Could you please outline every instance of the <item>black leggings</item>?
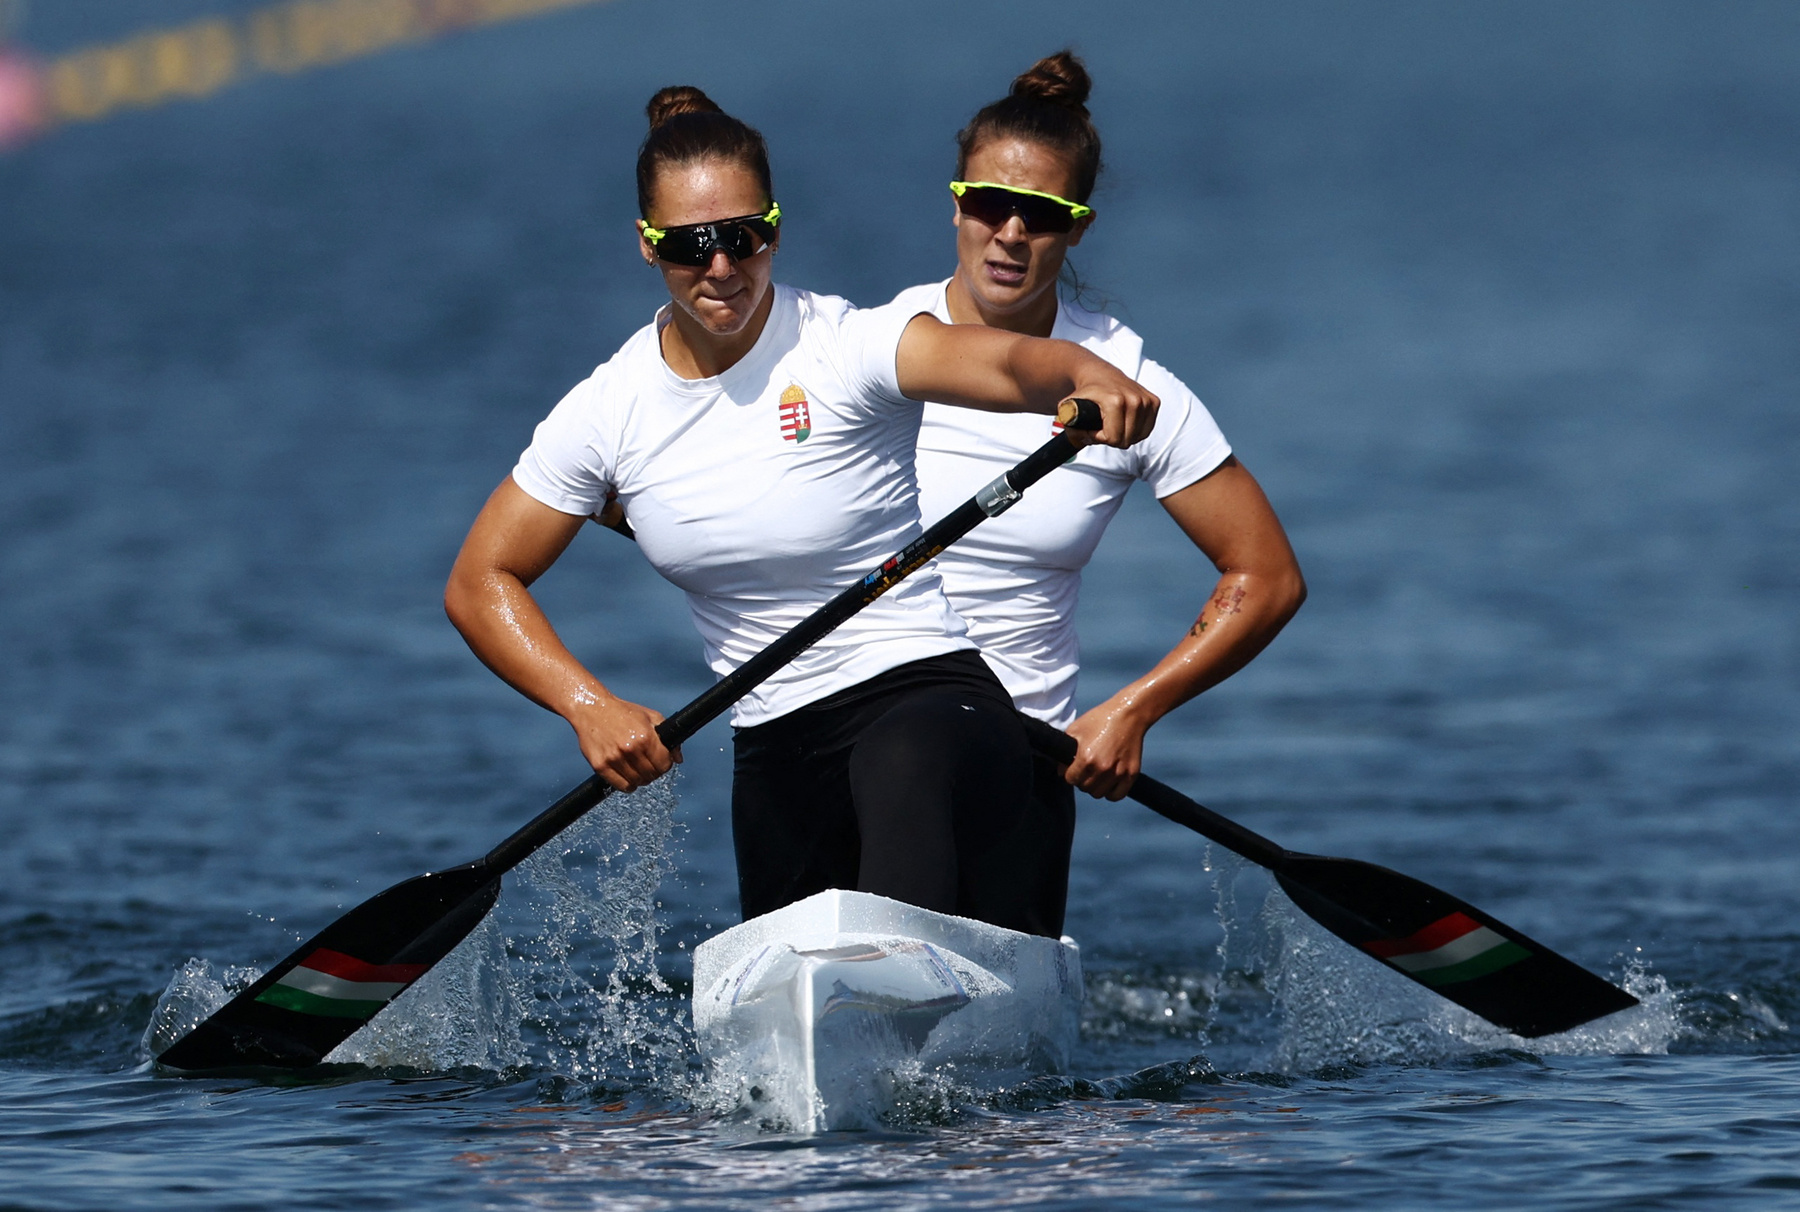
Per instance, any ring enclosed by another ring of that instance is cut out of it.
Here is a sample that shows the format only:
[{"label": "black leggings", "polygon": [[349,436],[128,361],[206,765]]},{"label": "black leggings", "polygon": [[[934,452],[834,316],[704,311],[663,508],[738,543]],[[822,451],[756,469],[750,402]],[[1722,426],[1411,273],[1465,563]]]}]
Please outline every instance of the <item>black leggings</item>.
[{"label": "black leggings", "polygon": [[1009,696],[976,652],[965,650],[904,665],[768,723],[736,731],[732,814],[741,910],[747,920],[829,888],[856,889],[1018,930],[1055,936],[1060,931],[1074,803],[1068,799],[1068,825],[1041,819],[1046,810],[1033,785],[1040,778]]}]

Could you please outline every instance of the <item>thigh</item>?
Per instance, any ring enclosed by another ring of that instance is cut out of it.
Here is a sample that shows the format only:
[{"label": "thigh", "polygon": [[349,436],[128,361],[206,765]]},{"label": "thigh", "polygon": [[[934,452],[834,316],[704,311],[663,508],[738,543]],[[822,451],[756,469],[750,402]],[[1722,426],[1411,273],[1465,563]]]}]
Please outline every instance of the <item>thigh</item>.
[{"label": "thigh", "polygon": [[803,736],[798,729],[778,727],[778,723],[745,730],[735,738],[732,825],[742,916],[746,921],[829,888],[855,888],[860,847],[849,782],[849,745],[821,743],[819,735]]},{"label": "thigh", "polygon": [[991,855],[983,870],[976,873],[978,885],[988,890],[1000,913],[1007,915],[1013,929],[1054,938],[1063,934],[1076,811],[1074,789],[1064,780],[1061,768],[1045,759],[1034,756],[1031,803],[1023,819]]},{"label": "thigh", "polygon": [[1005,696],[956,687],[920,689],[899,699],[860,733],[850,759],[851,787],[862,844],[857,888],[932,909],[1010,925],[1022,916],[982,883],[994,866],[995,852],[1028,812],[1031,761],[1022,728]]}]

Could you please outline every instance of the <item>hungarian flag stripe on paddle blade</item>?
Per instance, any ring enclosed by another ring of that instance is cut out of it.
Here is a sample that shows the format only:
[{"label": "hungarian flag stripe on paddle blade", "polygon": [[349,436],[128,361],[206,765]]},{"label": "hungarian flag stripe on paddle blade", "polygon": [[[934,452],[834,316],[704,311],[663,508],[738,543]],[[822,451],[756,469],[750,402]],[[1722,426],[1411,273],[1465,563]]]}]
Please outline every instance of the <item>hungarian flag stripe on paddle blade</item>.
[{"label": "hungarian flag stripe on paddle blade", "polygon": [[1483,976],[1529,958],[1533,952],[1481,924],[1459,910],[1439,919],[1406,939],[1375,939],[1363,944],[1363,949],[1421,982],[1436,987]]},{"label": "hungarian flag stripe on paddle blade", "polygon": [[1352,946],[1502,1028],[1528,1038],[1557,1033],[1637,1004],[1636,998],[1471,905],[1429,885],[1383,867],[1348,859],[1292,855],[1275,874],[1283,889],[1301,909]]},{"label": "hungarian flag stripe on paddle blade", "polygon": [[328,948],[318,948],[259,995],[257,1001],[301,1013],[324,1016],[369,1019],[428,969],[422,964],[373,965]]},{"label": "hungarian flag stripe on paddle blade", "polygon": [[410,879],[364,902],[307,942],[157,1058],[158,1064],[189,1072],[256,1067],[304,1068],[319,1062],[453,949],[481,920],[498,897],[500,880],[479,863]]}]

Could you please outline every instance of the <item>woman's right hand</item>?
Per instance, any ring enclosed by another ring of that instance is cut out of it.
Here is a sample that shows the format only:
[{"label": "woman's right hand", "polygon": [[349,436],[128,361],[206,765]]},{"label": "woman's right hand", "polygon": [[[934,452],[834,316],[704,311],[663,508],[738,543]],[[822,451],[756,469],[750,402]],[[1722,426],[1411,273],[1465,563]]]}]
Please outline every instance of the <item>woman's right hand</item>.
[{"label": "woman's right hand", "polygon": [[665,746],[655,729],[664,717],[652,709],[608,695],[598,695],[566,710],[565,715],[575,731],[583,754],[598,775],[617,791],[628,792],[654,781],[682,760],[679,748],[672,750]]}]

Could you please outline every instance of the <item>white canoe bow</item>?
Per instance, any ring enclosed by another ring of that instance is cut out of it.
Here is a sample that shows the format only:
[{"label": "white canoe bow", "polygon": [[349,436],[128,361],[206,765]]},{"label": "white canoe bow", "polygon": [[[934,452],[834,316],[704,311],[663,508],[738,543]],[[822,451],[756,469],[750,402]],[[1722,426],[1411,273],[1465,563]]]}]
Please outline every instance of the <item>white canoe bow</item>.
[{"label": "white canoe bow", "polygon": [[1071,941],[1033,936],[863,893],[832,889],[719,933],[694,951],[693,1023],[714,1074],[761,1122],[803,1132],[876,1127],[905,1082],[952,1067],[959,1082],[992,1085],[1031,1074],[1064,1070],[1077,1037],[1083,985],[1078,947]]}]

